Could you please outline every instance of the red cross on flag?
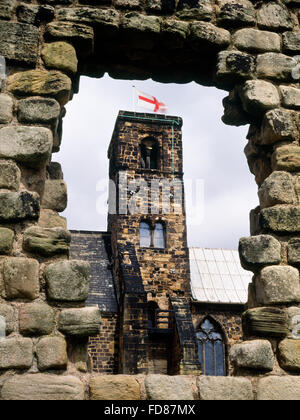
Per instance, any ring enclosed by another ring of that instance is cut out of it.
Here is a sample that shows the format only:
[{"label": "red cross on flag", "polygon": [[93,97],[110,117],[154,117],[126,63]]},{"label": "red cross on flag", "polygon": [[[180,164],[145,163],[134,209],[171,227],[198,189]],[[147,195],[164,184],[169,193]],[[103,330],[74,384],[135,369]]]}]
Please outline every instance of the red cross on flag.
[{"label": "red cross on flag", "polygon": [[146,93],[142,92],[135,88],[137,96],[137,105],[140,107],[145,108],[152,111],[153,112],[159,112],[163,113],[167,112],[167,107],[164,103],[159,101],[157,98]]}]

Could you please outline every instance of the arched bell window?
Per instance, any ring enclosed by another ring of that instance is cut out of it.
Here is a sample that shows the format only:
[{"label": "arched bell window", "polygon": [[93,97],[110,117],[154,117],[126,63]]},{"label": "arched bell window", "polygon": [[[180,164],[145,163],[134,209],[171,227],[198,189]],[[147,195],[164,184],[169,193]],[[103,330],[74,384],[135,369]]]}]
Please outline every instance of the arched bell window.
[{"label": "arched bell window", "polygon": [[198,357],[201,364],[202,374],[210,376],[226,376],[225,355],[225,348],[223,336],[223,333],[219,325],[210,318],[205,318],[196,333],[197,340],[198,344]]},{"label": "arched bell window", "polygon": [[151,229],[150,225],[146,222],[141,222],[140,225],[140,246],[143,247],[147,247],[147,248],[151,247],[152,238],[150,237],[152,236]]},{"label": "arched bell window", "polygon": [[147,169],[158,169],[158,147],[157,142],[154,138],[150,137],[146,137],[148,138],[142,140],[141,147],[141,164],[142,168]]},{"label": "arched bell window", "polygon": [[154,248],[161,248],[161,249],[165,248],[165,232],[164,225],[161,223],[156,223],[154,228],[153,237],[153,244]]}]

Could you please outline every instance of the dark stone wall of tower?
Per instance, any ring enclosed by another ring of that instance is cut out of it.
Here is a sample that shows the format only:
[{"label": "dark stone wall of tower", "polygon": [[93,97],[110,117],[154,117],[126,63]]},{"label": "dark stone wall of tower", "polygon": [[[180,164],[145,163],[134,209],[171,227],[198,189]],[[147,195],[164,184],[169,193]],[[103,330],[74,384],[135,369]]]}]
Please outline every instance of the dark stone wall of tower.
[{"label": "dark stone wall of tower", "polygon": [[[190,296],[189,277],[189,258],[186,233],[186,218],[184,204],[184,192],[183,190],[180,212],[176,213],[178,208],[171,199],[170,213],[164,215],[160,203],[160,210],[151,214],[151,199],[149,195],[145,201],[139,199],[139,192],[133,196],[130,195],[130,182],[134,180],[139,181],[145,181],[151,192],[151,181],[155,180],[160,181],[171,182],[175,178],[174,189],[183,189],[181,121],[178,117],[172,117],[149,114],[137,114],[142,119],[134,119],[129,113],[127,118],[120,113],[115,129],[109,151],[110,162],[110,178],[114,180],[116,185],[121,182],[120,171],[126,172],[128,191],[126,195],[123,189],[117,190],[119,209],[123,207],[125,202],[139,201],[140,208],[146,207],[148,214],[108,215],[108,227],[112,234],[112,248],[116,250],[116,243],[125,244],[129,239],[135,248],[141,272],[144,287],[148,295],[148,301],[152,300],[156,301],[161,309],[169,309],[169,302],[168,295]],[[140,247],[140,221],[146,221],[152,226],[158,221],[164,224],[166,231],[166,249],[146,248]],[[152,136],[158,141],[159,149],[159,162],[157,170],[141,169],[141,141],[148,136]],[[166,197],[170,201],[170,193],[176,193],[172,186]],[[174,120],[174,124],[167,120]]]}]

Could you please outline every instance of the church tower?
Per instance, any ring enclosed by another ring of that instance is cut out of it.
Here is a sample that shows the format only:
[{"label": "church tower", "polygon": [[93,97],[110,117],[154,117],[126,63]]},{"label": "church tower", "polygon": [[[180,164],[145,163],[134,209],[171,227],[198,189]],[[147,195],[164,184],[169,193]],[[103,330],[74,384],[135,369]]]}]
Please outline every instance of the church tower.
[{"label": "church tower", "polygon": [[[189,310],[190,292],[189,255],[187,244],[186,220],[184,197],[182,139],[182,119],[178,117],[120,111],[117,119],[108,153],[110,161],[110,187],[108,228],[112,236],[112,250],[115,257],[114,270],[123,315],[121,341],[123,352],[122,373],[170,373],[175,362],[168,359],[174,339],[167,335],[174,327],[174,323],[186,310],[185,324],[190,316]],[[131,347],[136,348],[140,355],[124,354]],[[137,359],[140,366],[132,368],[124,365],[134,364]],[[138,325],[134,334],[131,324]],[[187,329],[177,325],[177,331]],[[193,342],[193,331],[189,340]],[[132,362],[128,361],[132,355]],[[194,359],[194,355],[189,358]]]}]

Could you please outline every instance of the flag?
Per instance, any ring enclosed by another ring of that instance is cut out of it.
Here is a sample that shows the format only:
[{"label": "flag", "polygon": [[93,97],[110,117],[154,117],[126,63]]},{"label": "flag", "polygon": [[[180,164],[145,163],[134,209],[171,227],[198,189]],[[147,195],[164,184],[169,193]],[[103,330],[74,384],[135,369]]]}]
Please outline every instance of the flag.
[{"label": "flag", "polygon": [[157,98],[146,93],[142,92],[135,88],[135,89],[137,96],[137,106],[145,108],[150,110],[153,112],[160,112],[164,113],[167,112],[167,107],[164,103],[159,101]]}]

